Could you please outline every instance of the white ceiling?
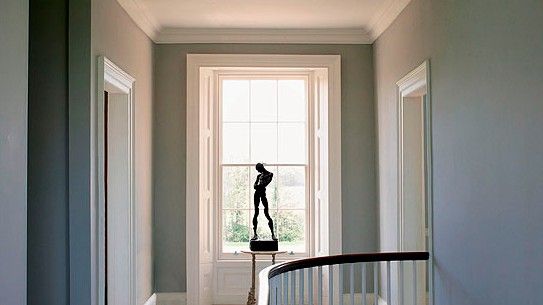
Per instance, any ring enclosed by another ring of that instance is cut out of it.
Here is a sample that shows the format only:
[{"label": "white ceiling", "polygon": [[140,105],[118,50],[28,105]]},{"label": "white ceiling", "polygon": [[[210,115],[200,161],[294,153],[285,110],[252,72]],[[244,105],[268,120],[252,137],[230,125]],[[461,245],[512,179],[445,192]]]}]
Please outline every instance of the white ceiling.
[{"label": "white ceiling", "polygon": [[117,0],[141,29],[156,42],[279,42],[322,43],[370,43],[384,31],[411,0]]}]

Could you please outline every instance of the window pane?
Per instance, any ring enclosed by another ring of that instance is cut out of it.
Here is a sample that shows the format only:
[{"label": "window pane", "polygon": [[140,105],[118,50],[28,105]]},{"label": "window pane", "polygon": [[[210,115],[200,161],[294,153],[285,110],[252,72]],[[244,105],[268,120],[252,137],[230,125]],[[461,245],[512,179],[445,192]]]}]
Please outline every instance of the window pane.
[{"label": "window pane", "polygon": [[278,80],[278,121],[295,121],[302,122],[306,121],[306,89],[304,80]]},{"label": "window pane", "polygon": [[223,121],[238,121],[248,122],[249,120],[249,80],[224,80],[222,83],[222,109]]},{"label": "window pane", "polygon": [[305,171],[305,167],[279,167],[277,177],[279,200],[279,208],[298,209],[304,209],[306,205]]},{"label": "window pane", "polygon": [[[271,166],[266,166],[266,169],[274,174],[272,181],[266,188],[266,196],[268,203],[270,209],[277,209],[278,198],[277,175],[277,167]],[[254,190],[253,186],[255,181],[258,173],[253,166],[250,170],[250,179],[251,185],[250,184],[251,195],[251,205],[250,203],[251,210],[254,206]],[[259,207],[263,208],[263,204],[260,203]]]},{"label": "window pane", "polygon": [[251,80],[251,87],[250,102],[251,106],[250,110],[251,114],[251,121],[264,121],[269,122],[277,120],[277,80]]},{"label": "window pane", "polygon": [[249,167],[244,167],[236,166],[234,167],[223,167],[223,204],[222,202],[223,208],[238,209],[249,209],[250,198],[249,177]]},{"label": "window pane", "polygon": [[279,133],[278,146],[278,163],[289,163],[306,164],[306,131],[304,123],[279,123],[278,128]]},{"label": "window pane", "polygon": [[249,163],[249,123],[224,123],[222,132],[223,142],[222,150],[223,152],[223,163]]},{"label": "window pane", "polygon": [[276,123],[251,123],[251,163],[273,163],[277,162],[277,127]]},{"label": "window pane", "polygon": [[223,252],[227,253],[231,253],[242,250],[248,250],[250,236],[249,235],[250,231],[249,222],[249,210],[225,210],[223,213]]},{"label": "window pane", "polygon": [[278,232],[276,233],[282,248],[297,252],[305,252],[305,210],[279,210],[278,215],[275,219]]}]

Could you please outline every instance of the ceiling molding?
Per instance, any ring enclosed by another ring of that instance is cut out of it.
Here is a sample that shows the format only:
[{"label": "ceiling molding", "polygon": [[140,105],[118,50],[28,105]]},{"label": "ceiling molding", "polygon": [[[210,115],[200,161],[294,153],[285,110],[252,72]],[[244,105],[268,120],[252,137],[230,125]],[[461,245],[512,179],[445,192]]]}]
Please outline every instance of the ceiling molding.
[{"label": "ceiling molding", "polygon": [[137,25],[151,40],[155,41],[156,38],[159,32],[159,28],[158,24],[154,18],[148,13],[145,7],[141,4],[139,0],[116,0],[120,5]]},{"label": "ceiling molding", "polygon": [[116,0],[136,24],[150,39],[159,44],[174,43],[284,43],[319,44],[372,44],[393,22],[411,0],[385,0],[381,10],[374,15],[367,30],[359,28],[315,29],[262,29],[208,28],[162,28],[141,2],[141,0]]},{"label": "ceiling molding", "polygon": [[375,15],[372,19],[370,23],[369,31],[369,36],[372,42],[376,40],[393,22],[408,4],[409,4],[411,0],[387,0],[383,6],[382,10]]},{"label": "ceiling molding", "polygon": [[160,31],[155,41],[157,43],[254,43],[291,43],[314,44],[369,44],[372,42],[367,32],[362,29],[221,29],[189,28],[167,28]]}]

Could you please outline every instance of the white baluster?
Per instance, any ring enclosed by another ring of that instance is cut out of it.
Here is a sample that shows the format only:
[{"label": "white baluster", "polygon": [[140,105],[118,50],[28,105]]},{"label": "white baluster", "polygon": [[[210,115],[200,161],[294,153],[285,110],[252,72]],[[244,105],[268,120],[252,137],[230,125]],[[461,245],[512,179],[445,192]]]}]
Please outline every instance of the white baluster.
[{"label": "white baluster", "polygon": [[333,302],[333,265],[329,265],[329,305],[334,305]]},{"label": "white baluster", "polygon": [[276,281],[276,277],[272,277],[274,278],[269,279],[270,283],[270,300],[269,304],[273,305],[277,305],[277,300],[276,295],[277,297],[276,291],[277,287]]},{"label": "white baluster", "polygon": [[282,288],[283,302],[282,304],[284,305],[288,305],[288,275],[287,273],[283,273],[283,284]]},{"label": "white baluster", "polygon": [[322,297],[323,289],[323,283],[322,281],[323,277],[322,266],[319,266],[318,269],[318,305],[323,305],[323,295]]},{"label": "white baluster", "polygon": [[314,305],[313,302],[313,268],[309,268],[308,271],[308,304],[310,305]]},{"label": "white baluster", "polygon": [[417,287],[417,266],[416,261],[413,261],[413,265],[412,263],[413,269],[413,279],[412,277],[413,285],[413,305],[417,305],[417,298],[418,294]]},{"label": "white baluster", "polygon": [[402,305],[405,301],[405,296],[404,289],[405,291],[404,271],[405,265],[404,261],[400,261],[399,264],[399,276],[400,280],[399,287],[399,299],[402,303]]},{"label": "white baluster", "polygon": [[391,276],[390,261],[388,261],[386,262],[387,274],[387,303],[388,305],[392,305],[391,298]]},{"label": "white baluster", "polygon": [[341,264],[338,266],[339,270],[339,283],[338,287],[339,305],[343,305],[344,303],[344,264]]},{"label": "white baluster", "polygon": [[290,278],[291,284],[291,294],[290,292],[291,300],[291,305],[296,305],[296,275],[295,271],[291,271],[289,272],[291,279]]},{"label": "white baluster", "polygon": [[366,305],[367,284],[366,277],[366,264],[364,261],[361,266],[361,285],[362,285],[361,289],[362,299],[361,305]]},{"label": "white baluster", "polygon": [[350,287],[350,301],[351,299],[350,305],[354,305],[355,302],[354,297],[355,297],[354,292],[354,264],[350,264],[350,277],[349,281]]},{"label": "white baluster", "polygon": [[379,266],[379,262],[375,262],[373,268],[374,266],[374,284],[373,282],[374,290],[374,305],[378,305],[379,292],[378,273]]},{"label": "white baluster", "polygon": [[299,299],[299,303],[300,305],[304,305],[304,269],[300,269],[299,272],[299,292],[300,290]]},{"label": "white baluster", "polygon": [[278,302],[279,304],[284,305],[283,302],[283,297],[282,299],[283,291],[283,282],[281,278],[281,275],[277,275],[276,278],[278,279],[276,279],[278,286],[277,296]]}]

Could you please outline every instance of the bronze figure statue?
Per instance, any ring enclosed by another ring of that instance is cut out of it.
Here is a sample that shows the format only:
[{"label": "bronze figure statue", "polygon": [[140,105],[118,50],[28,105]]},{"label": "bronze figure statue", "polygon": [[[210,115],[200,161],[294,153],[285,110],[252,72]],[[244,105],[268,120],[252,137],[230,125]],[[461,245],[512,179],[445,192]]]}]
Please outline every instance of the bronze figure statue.
[{"label": "bronze figure statue", "polygon": [[254,194],[254,205],[255,213],[253,219],[253,228],[254,234],[251,240],[252,241],[258,240],[257,228],[258,224],[259,206],[261,200],[264,207],[264,214],[268,221],[268,225],[270,229],[271,233],[272,240],[276,241],[277,239],[274,233],[274,228],[273,221],[269,214],[268,201],[266,195],[266,188],[271,182],[274,174],[265,169],[264,165],[261,163],[256,164],[256,169],[259,173],[254,184],[255,193]]}]

